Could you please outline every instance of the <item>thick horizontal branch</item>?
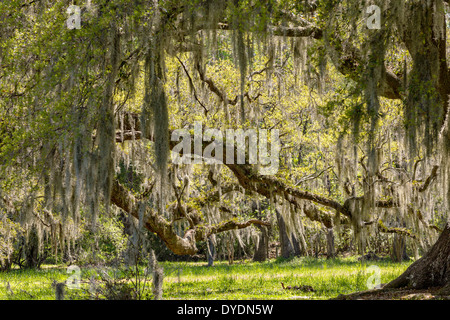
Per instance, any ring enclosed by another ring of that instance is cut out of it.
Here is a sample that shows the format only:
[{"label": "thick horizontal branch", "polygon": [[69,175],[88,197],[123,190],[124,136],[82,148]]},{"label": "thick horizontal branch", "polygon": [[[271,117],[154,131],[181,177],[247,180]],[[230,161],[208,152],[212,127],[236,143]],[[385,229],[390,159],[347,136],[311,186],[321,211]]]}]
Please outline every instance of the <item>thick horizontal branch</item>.
[{"label": "thick horizontal branch", "polygon": [[231,230],[239,229],[243,229],[248,227],[252,225],[266,226],[270,226],[270,223],[255,219],[252,219],[245,222],[238,222],[234,219],[217,224],[219,225],[211,226],[206,234],[207,237],[213,234],[215,234]]},{"label": "thick horizontal branch", "polygon": [[[262,195],[269,199],[276,196],[294,205],[303,211],[307,217],[314,221],[318,221],[329,228],[333,227],[333,214],[314,205],[319,205],[333,210],[344,215],[347,219],[352,217],[350,202],[353,198],[348,198],[344,204],[324,196],[300,189],[300,188],[288,185],[278,178],[273,176],[259,174],[254,166],[247,164],[224,163],[233,172],[239,183],[245,190]],[[387,200],[377,200],[375,206],[381,208],[388,208],[397,207],[399,204],[392,198]],[[191,144],[191,151],[198,152],[197,156],[204,157],[204,149],[210,142],[204,142],[200,151],[193,147],[193,138]],[[222,151],[224,159],[227,159],[227,149],[225,144]],[[178,142],[170,141],[169,147],[171,151]],[[233,159],[236,159],[237,151],[235,147],[232,152],[234,152]],[[301,201],[306,200],[312,203],[306,204]],[[130,137],[130,134],[125,134],[124,137]],[[136,114],[136,122],[139,118]],[[214,198],[217,200],[217,193]]]},{"label": "thick horizontal branch", "polygon": [[[150,231],[156,233],[172,252],[179,255],[194,255],[198,250],[195,243],[207,239],[210,235],[232,230],[246,228],[254,224],[267,226],[271,225],[269,223],[255,219],[249,220],[245,222],[239,222],[235,219],[227,220],[216,225],[206,225],[197,220],[198,224],[194,224],[193,228],[188,229],[182,237],[177,234],[172,227],[172,224],[155,211],[147,206],[144,207],[145,212],[143,218],[144,226]],[[144,203],[139,201],[122,185],[116,179],[113,182],[111,197],[111,202],[137,219]]]},{"label": "thick horizontal branch", "polygon": [[250,165],[234,164],[225,164],[234,174],[238,180],[241,186],[248,190],[256,192],[270,199],[273,195],[278,195],[288,201],[293,200],[289,197],[293,197],[300,200],[308,200],[313,202],[333,209],[349,217],[352,217],[350,211],[338,202],[332,199],[313,193],[289,186],[280,180],[269,176],[258,174]]},{"label": "thick horizontal branch", "polygon": [[[274,196],[279,196],[287,201],[293,203],[293,199],[300,200],[308,200],[320,205],[333,209],[351,218],[351,212],[344,206],[335,200],[294,187],[289,186],[277,178],[266,175],[261,175],[256,172],[254,166],[246,164],[232,164],[224,163],[230,169],[238,180],[239,184],[247,191],[254,192],[264,196],[269,199]],[[326,225],[332,226],[332,217],[318,210],[313,210],[310,206],[308,211],[313,219],[318,219]],[[120,137],[124,136],[124,140],[131,139],[132,136],[128,131],[127,134],[122,135],[118,133],[115,141],[122,141]],[[204,155],[203,151],[208,143],[204,142],[200,153],[195,155],[203,157]],[[224,159],[227,159],[227,149],[225,144],[222,151]],[[170,147],[171,151],[178,142],[170,141]],[[236,159],[237,149],[233,148],[234,153],[233,158]],[[192,144],[191,150],[197,151]],[[138,139],[136,133],[134,138]],[[135,120],[138,121],[137,115]]]},{"label": "thick horizontal branch", "polygon": [[319,28],[315,26],[311,25],[303,27],[270,27],[268,32],[275,36],[288,37],[308,37],[316,39],[322,39],[323,35],[323,31]]},{"label": "thick horizontal branch", "polygon": [[403,235],[410,237],[414,239],[417,239],[417,235],[413,234],[411,230],[405,228],[397,227],[386,227],[382,220],[378,220],[378,227],[381,232],[388,233],[392,233],[396,234]]},{"label": "thick horizontal branch", "polygon": [[[330,56],[332,62],[340,73],[356,81],[360,81],[360,68],[363,64],[363,60],[359,51],[356,47],[347,44],[343,45],[343,41],[335,37],[335,30],[332,30],[332,34],[328,37],[333,39],[329,43],[333,52]],[[269,26],[265,32],[272,36],[295,38],[305,37],[317,40],[324,40],[324,31],[312,23],[300,17],[292,16],[288,18],[298,26]],[[382,79],[378,86],[379,95],[389,99],[401,99],[402,85],[401,78],[384,66],[382,70]],[[226,23],[218,23],[214,25],[198,23],[195,27],[195,31],[215,29],[229,31],[235,30],[236,26]],[[203,74],[200,75],[202,81],[206,83],[211,91],[218,95],[221,100],[225,101],[225,97],[221,90],[208,78]],[[192,30],[186,31],[177,30],[177,36],[182,38],[192,34]],[[183,51],[197,51],[202,47],[198,46],[185,47],[179,48]]]},{"label": "thick horizontal branch", "polygon": [[116,132],[116,136],[115,140],[117,143],[121,143],[125,141],[134,140],[140,140],[142,136],[142,132],[140,131],[134,131],[128,130],[130,131]]}]

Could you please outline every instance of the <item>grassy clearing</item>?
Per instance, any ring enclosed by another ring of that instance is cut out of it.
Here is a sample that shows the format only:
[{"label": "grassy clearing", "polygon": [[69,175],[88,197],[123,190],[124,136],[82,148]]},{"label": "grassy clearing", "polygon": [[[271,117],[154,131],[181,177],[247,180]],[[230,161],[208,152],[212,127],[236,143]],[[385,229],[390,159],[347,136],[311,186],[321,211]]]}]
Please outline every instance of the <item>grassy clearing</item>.
[{"label": "grassy clearing", "polygon": [[[360,262],[353,258],[333,260],[297,258],[287,261],[273,261],[262,263],[247,262],[230,265],[225,262],[216,263],[213,268],[205,268],[204,263],[179,265],[167,263],[165,269],[174,270],[172,274],[168,274],[165,279],[164,291],[166,299],[327,299],[352,292],[367,290],[367,281],[376,274],[367,267],[374,264],[379,267],[380,283],[386,283],[400,275],[411,263],[394,263],[386,261],[378,262]],[[314,288],[316,292],[303,292],[299,290],[282,290],[281,281],[286,285],[295,286],[308,285]],[[176,268],[183,268],[178,278]]]},{"label": "grassy clearing", "polygon": [[[163,288],[164,294],[164,299],[218,299],[222,300],[233,299],[239,300],[250,299],[328,299],[343,294],[367,290],[368,286],[379,273],[380,283],[386,283],[398,276],[409,266],[411,262],[395,263],[389,261],[359,262],[355,257],[330,260],[320,259],[297,258],[289,260],[274,260],[262,263],[258,263],[247,261],[240,262],[230,265],[226,262],[215,262],[214,266],[210,268],[206,267],[206,263],[178,263],[168,262],[162,263],[165,275]],[[14,270],[7,273],[0,273],[0,299],[54,299],[54,290],[51,285],[54,280],[61,282],[69,278],[65,268],[47,267],[40,270]],[[88,293],[88,279],[96,272],[91,269],[81,268],[81,289],[75,289],[67,290],[67,298],[75,299]],[[282,281],[285,285],[295,286],[308,285],[314,288],[315,292],[303,292],[299,290],[284,290],[281,285]],[[375,265],[379,268],[376,273],[368,267]],[[8,283],[11,290],[6,289]]]}]

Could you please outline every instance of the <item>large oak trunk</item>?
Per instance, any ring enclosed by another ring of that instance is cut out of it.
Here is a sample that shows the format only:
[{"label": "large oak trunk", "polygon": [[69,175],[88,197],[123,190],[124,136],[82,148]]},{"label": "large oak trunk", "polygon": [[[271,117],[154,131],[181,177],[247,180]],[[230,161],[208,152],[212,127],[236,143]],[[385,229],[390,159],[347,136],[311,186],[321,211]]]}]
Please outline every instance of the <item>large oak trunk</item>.
[{"label": "large oak trunk", "polygon": [[428,252],[423,257],[412,264],[408,268],[404,273],[397,278],[386,285],[385,288],[399,288],[406,287],[414,289],[424,289],[434,287],[444,287],[445,291],[449,291],[450,287],[450,224],[447,223],[446,227],[436,242]]}]

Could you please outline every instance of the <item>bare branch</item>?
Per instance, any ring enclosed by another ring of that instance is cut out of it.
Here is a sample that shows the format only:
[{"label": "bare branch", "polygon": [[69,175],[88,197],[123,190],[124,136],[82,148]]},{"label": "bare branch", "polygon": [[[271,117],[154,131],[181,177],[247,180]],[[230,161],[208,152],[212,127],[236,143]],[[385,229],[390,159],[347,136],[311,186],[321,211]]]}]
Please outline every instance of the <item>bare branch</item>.
[{"label": "bare branch", "polygon": [[204,104],[200,101],[197,95],[197,92],[192,79],[186,67],[182,61],[180,60],[178,56],[176,56],[176,58],[182,66],[188,78],[190,84],[193,89],[194,98],[195,98],[198,103],[202,106],[205,112],[205,116],[207,116],[208,112],[208,110]]},{"label": "bare branch", "polygon": [[295,184],[297,186],[302,183],[309,180],[318,178],[319,177],[325,172],[334,167],[332,166],[328,166],[328,167],[324,169],[318,173],[311,174],[305,177],[299,181]]}]

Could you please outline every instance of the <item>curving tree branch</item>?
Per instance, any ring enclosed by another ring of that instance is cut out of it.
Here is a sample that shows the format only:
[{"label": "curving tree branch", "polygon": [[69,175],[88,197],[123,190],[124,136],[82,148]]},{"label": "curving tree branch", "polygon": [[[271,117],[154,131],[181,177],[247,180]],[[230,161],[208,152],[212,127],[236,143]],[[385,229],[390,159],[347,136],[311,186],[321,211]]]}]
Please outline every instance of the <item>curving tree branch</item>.
[{"label": "curving tree branch", "polygon": [[235,219],[226,220],[216,225],[207,225],[198,220],[185,232],[184,236],[179,236],[172,227],[172,224],[158,213],[147,206],[142,201],[138,201],[127,189],[116,180],[114,179],[111,194],[111,202],[118,207],[139,220],[140,210],[144,210],[143,221],[145,227],[150,231],[156,233],[172,252],[179,255],[194,255],[198,250],[196,246],[196,242],[207,239],[210,235],[228,231],[230,230],[246,228],[252,225],[262,225],[269,226],[270,224],[261,220],[253,219],[243,222],[239,222]]}]

